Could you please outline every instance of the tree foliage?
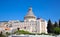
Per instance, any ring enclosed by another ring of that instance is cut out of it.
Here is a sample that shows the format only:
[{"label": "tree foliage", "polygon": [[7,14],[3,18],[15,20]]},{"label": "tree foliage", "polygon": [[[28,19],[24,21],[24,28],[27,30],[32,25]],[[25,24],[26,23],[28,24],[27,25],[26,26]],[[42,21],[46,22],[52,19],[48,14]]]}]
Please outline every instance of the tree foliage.
[{"label": "tree foliage", "polygon": [[30,34],[30,32],[22,30],[17,30],[19,31],[14,32],[14,34]]},{"label": "tree foliage", "polygon": [[17,28],[18,32],[20,29],[21,28]]},{"label": "tree foliage", "polygon": [[2,34],[2,31],[0,34],[0,37],[6,37],[6,36]]},{"label": "tree foliage", "polygon": [[53,25],[51,21],[52,20],[48,20],[48,25],[47,23],[48,26],[47,27],[48,33],[59,34],[60,34],[60,19],[59,22],[59,26],[57,22],[56,21]]},{"label": "tree foliage", "polygon": [[58,35],[59,33],[60,35],[60,28],[59,27],[55,27],[54,29],[54,33]]},{"label": "tree foliage", "polygon": [[54,27],[58,27],[58,25],[56,21],[55,20]]},{"label": "tree foliage", "polygon": [[10,35],[12,33],[6,32],[6,35]]},{"label": "tree foliage", "polygon": [[59,21],[59,28],[60,26],[60,19]]},{"label": "tree foliage", "polygon": [[47,29],[48,33],[52,33],[52,26],[53,26],[50,19],[48,21],[47,27],[48,31]]}]

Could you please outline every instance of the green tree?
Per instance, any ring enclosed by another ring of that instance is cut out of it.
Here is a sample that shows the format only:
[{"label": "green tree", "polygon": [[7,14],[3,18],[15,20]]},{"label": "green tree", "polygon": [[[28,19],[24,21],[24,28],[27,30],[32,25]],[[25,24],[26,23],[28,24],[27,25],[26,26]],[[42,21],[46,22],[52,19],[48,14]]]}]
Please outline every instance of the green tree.
[{"label": "green tree", "polygon": [[10,35],[10,33],[8,32],[6,32],[6,35]]},{"label": "green tree", "polygon": [[52,33],[53,32],[52,29],[53,26],[50,19],[48,20],[47,29],[48,33]]},{"label": "green tree", "polygon": [[58,27],[58,25],[56,21],[55,20],[54,27]]},{"label": "green tree", "polygon": [[18,32],[20,29],[21,28],[17,28]]},{"label": "green tree", "polygon": [[11,34],[9,32],[6,32],[6,37],[7,37]]},{"label": "green tree", "polygon": [[60,26],[60,19],[59,21],[59,28]]},{"label": "green tree", "polygon": [[18,31],[14,32],[14,34],[30,34],[30,32],[22,30],[18,30],[20,31],[16,30]]},{"label": "green tree", "polygon": [[60,28],[58,27],[56,27],[53,29],[55,34],[57,35],[60,34]]},{"label": "green tree", "polygon": [[6,37],[6,36],[2,34],[2,32],[1,30],[0,37]]},{"label": "green tree", "polygon": [[1,34],[0,33],[0,37],[7,37],[5,35]]}]

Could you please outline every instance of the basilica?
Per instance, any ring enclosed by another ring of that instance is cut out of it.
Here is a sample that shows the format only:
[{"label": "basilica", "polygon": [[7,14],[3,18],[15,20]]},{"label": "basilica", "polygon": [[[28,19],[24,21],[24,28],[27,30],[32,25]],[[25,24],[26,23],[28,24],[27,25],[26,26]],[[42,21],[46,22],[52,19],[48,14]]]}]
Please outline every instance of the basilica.
[{"label": "basilica", "polygon": [[47,21],[42,18],[37,18],[34,14],[32,10],[32,7],[30,7],[27,12],[26,16],[24,16],[24,21],[16,20],[12,20],[1,22],[0,23],[0,31],[7,32],[13,32],[18,28],[21,30],[30,31],[28,32],[35,33],[47,33]]}]

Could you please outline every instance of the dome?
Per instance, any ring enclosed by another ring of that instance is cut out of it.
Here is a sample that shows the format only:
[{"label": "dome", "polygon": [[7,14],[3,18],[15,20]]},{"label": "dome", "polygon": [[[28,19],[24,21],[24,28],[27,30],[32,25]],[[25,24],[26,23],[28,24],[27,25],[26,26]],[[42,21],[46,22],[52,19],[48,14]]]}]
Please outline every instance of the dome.
[{"label": "dome", "polygon": [[32,7],[30,7],[27,14],[24,18],[35,18],[37,17],[33,14]]}]

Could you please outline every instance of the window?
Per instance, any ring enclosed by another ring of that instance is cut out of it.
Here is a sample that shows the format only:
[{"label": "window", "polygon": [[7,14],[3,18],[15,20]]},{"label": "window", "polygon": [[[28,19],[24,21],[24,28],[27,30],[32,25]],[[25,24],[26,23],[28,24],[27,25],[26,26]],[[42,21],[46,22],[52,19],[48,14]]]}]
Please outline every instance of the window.
[{"label": "window", "polygon": [[35,22],[32,20],[29,22],[32,24]]},{"label": "window", "polygon": [[10,24],[9,27],[12,27],[12,24]]},{"label": "window", "polygon": [[37,21],[36,20],[35,25],[39,26],[37,25],[40,25],[40,23],[41,22]]}]

